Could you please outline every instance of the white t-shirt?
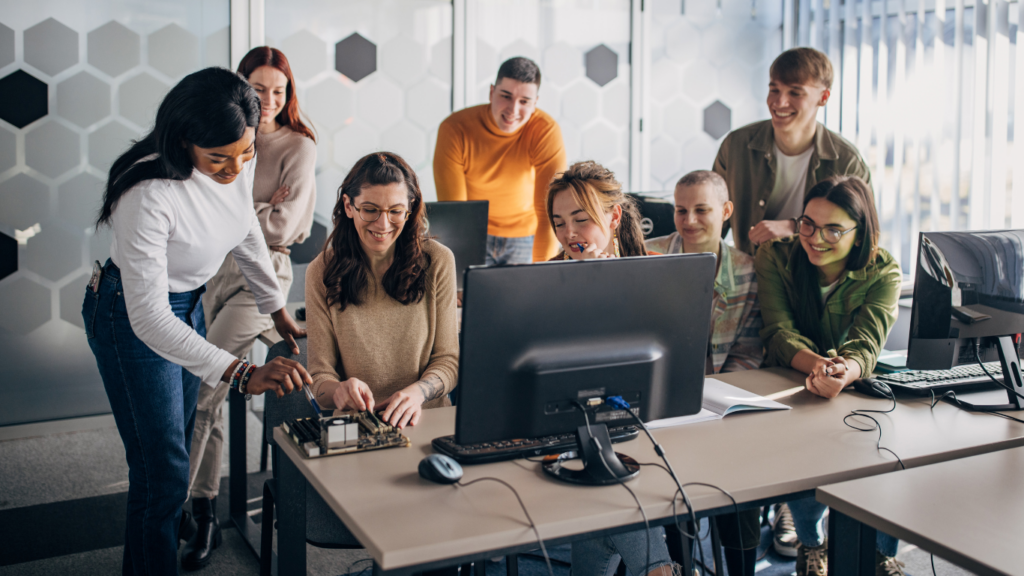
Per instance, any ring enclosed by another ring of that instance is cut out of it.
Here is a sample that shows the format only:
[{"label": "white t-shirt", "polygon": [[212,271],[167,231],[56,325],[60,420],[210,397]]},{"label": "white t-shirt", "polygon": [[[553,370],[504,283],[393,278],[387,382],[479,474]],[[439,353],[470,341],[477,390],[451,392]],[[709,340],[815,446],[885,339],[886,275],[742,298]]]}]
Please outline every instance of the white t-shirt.
[{"label": "white t-shirt", "polygon": [[775,182],[772,193],[768,199],[766,207],[765,220],[782,220],[800,217],[803,210],[803,203],[810,160],[814,150],[813,143],[807,150],[796,156],[787,156],[782,153],[777,145],[773,143],[776,160]]},{"label": "white t-shirt", "polygon": [[215,275],[229,251],[233,254],[255,297],[259,311],[265,314],[280,310],[285,304],[253,205],[252,189],[256,163],[254,158],[231,184],[221,184],[195,170],[187,181],[161,179],[147,180],[133,187],[120,198],[111,216],[112,235],[111,260],[119,267],[130,324],[136,336],[160,356],[187,369],[208,385],[215,386],[235,357],[210,343],[174,315],[167,294],[194,291]]}]

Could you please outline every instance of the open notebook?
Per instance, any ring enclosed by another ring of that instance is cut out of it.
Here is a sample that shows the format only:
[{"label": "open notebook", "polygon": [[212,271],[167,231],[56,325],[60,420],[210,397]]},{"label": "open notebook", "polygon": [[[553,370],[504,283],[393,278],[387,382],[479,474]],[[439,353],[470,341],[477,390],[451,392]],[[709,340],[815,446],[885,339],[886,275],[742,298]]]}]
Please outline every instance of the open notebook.
[{"label": "open notebook", "polygon": [[730,414],[746,411],[790,410],[788,406],[741,389],[713,378],[705,378],[702,408],[697,414],[651,421],[646,424],[650,430],[712,420],[720,419]]}]

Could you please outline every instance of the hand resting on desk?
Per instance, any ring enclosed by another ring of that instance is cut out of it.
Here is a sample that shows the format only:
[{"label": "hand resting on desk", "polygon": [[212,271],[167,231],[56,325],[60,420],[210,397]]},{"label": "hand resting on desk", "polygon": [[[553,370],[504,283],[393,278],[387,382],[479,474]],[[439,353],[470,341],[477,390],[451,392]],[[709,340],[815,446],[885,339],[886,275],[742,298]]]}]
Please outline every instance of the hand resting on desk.
[{"label": "hand resting on desk", "polygon": [[791,366],[795,369],[808,374],[805,380],[806,389],[819,396],[829,399],[837,397],[842,390],[860,377],[860,366],[855,362],[849,362],[843,357],[828,358],[822,357],[808,350],[801,350],[793,359]]}]

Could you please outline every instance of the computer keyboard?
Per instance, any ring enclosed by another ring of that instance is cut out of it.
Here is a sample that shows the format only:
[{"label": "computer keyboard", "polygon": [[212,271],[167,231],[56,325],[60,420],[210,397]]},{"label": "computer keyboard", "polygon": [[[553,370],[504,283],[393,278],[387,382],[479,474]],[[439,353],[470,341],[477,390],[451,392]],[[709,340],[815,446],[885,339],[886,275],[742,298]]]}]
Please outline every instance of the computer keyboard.
[{"label": "computer keyboard", "polygon": [[[569,433],[542,437],[463,445],[457,444],[453,435],[436,438],[432,441],[433,449],[451,457],[462,464],[479,464],[509,460],[533,456],[541,456],[571,451],[577,448],[575,433]],[[637,427],[630,425],[609,427],[609,434],[613,443],[619,443],[634,439],[639,433]]]},{"label": "computer keyboard", "polygon": [[[957,366],[948,370],[913,370],[873,376],[875,379],[899,390],[922,393],[932,391],[939,393],[949,390],[964,392],[996,388],[998,387],[981,368],[978,364]],[[1002,379],[1001,362],[986,362],[985,366],[990,374],[997,379]]]}]

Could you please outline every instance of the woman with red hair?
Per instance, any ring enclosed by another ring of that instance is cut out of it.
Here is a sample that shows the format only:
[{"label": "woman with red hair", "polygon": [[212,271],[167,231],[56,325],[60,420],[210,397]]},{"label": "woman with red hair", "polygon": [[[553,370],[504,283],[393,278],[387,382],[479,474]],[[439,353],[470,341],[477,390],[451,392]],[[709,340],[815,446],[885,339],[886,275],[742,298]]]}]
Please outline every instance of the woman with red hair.
[{"label": "woman with red hair", "polygon": [[[265,46],[252,49],[239,64],[238,73],[247,79],[260,97],[261,111],[255,144],[257,162],[252,193],[254,207],[270,252],[281,291],[287,296],[293,278],[288,246],[307,239],[311,230],[316,193],[315,186],[316,147],[314,133],[300,119],[294,80],[287,58],[279,50]],[[215,515],[216,499],[218,495],[224,438],[222,407],[229,388],[225,382],[216,387],[203,386],[200,391],[190,454],[190,496],[198,530],[182,552],[182,567],[187,570],[199,569],[208,563],[212,552],[221,542],[220,528]],[[259,313],[254,296],[230,252],[215,277],[209,281],[203,299],[208,341],[240,358],[248,354],[258,335],[274,326],[271,316]]]}]

